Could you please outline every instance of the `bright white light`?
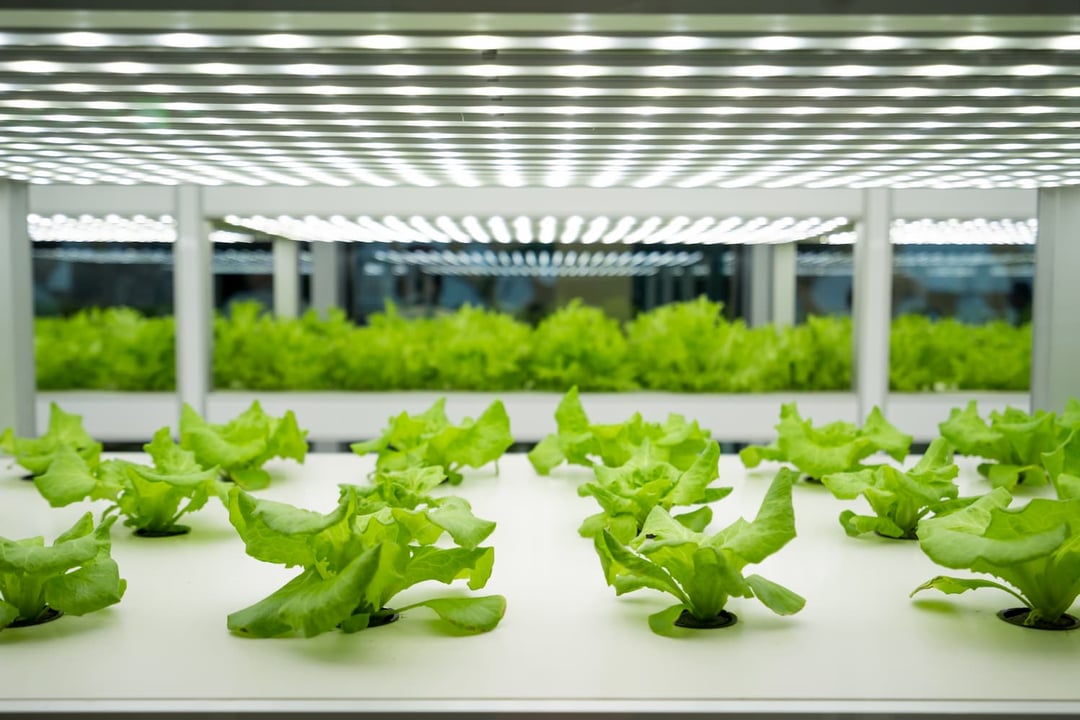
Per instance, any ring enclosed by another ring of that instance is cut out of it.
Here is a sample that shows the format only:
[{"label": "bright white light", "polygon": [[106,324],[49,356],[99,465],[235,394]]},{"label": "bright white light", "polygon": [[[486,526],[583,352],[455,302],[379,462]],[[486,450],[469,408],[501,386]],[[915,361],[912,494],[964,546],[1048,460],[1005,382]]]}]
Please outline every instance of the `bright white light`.
[{"label": "bright white light", "polygon": [[282,71],[288,74],[307,76],[318,76],[327,74],[333,72],[333,67],[324,64],[308,63],[301,63],[283,66]]},{"label": "bright white light", "polygon": [[379,74],[391,76],[399,76],[403,77],[420,75],[424,72],[422,68],[415,65],[403,64],[391,64],[387,65],[377,66],[372,70]]},{"label": "bright white light", "polygon": [[552,38],[543,44],[555,49],[576,52],[588,52],[602,50],[613,47],[614,43],[612,38],[587,35],[572,35]]},{"label": "bright white light", "polygon": [[124,61],[118,61],[103,64],[102,69],[107,72],[119,74],[145,74],[153,71],[152,66],[144,63]]},{"label": "bright white light", "polygon": [[751,49],[767,51],[786,51],[798,49],[805,46],[806,41],[801,38],[786,36],[762,36],[764,37],[752,38],[749,42]]},{"label": "bright white light", "polygon": [[1053,74],[1055,71],[1053,67],[1041,64],[1026,64],[1012,68],[1012,74],[1027,77],[1043,76]]},{"label": "bright white light", "polygon": [[110,40],[108,36],[100,33],[92,32],[71,32],[59,35],[58,39],[61,44],[76,47],[82,47],[95,48],[109,46]]},{"label": "bright white light", "polygon": [[699,37],[683,36],[668,36],[656,38],[653,42],[654,47],[660,50],[676,52],[696,50],[705,47],[706,43],[704,39]]},{"label": "bright white light", "polygon": [[735,67],[731,68],[732,73],[739,76],[760,78],[781,76],[789,73],[789,68],[783,66],[769,65],[749,65],[747,66]]},{"label": "bright white light", "polygon": [[260,46],[278,49],[298,49],[311,47],[312,43],[310,38],[300,35],[284,33],[276,33],[257,37],[256,41]]},{"label": "bright white light", "polygon": [[240,73],[243,69],[238,65],[230,63],[215,62],[194,65],[193,68],[196,72],[215,75],[227,75]]},{"label": "bright white light", "polygon": [[555,74],[567,77],[573,77],[577,78],[586,77],[592,77],[604,74],[607,70],[603,67],[592,65],[565,65],[551,68]]},{"label": "bright white light", "polygon": [[378,34],[354,37],[353,42],[358,46],[372,49],[389,50],[403,49],[408,47],[409,43],[407,39],[401,36]]},{"label": "bright white light", "polygon": [[205,47],[209,45],[210,41],[207,36],[191,33],[170,33],[159,35],[156,39],[157,43],[168,47],[185,48],[189,49]]},{"label": "bright white light", "polygon": [[879,36],[866,36],[852,39],[848,45],[853,49],[867,51],[882,51],[898,49],[904,47],[904,41],[900,38],[893,36]]},{"label": "bright white light", "polygon": [[55,73],[59,72],[61,67],[58,63],[38,60],[25,60],[21,61],[13,61],[6,64],[12,70],[17,72],[36,73]]}]

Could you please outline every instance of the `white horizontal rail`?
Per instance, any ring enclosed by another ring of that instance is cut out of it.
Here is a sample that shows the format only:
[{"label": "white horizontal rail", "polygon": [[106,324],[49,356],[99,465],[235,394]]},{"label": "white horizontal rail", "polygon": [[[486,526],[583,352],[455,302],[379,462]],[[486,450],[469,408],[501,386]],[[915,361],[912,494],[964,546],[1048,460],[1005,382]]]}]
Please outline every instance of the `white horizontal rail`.
[{"label": "white horizontal rail", "polygon": [[[277,416],[292,409],[301,427],[309,431],[308,439],[317,442],[350,442],[378,436],[390,418],[402,412],[417,413],[429,408],[439,397],[447,396],[447,412],[453,422],[479,415],[494,399],[502,399],[510,416],[512,433],[518,442],[533,443],[555,430],[554,413],[561,396],[553,393],[444,393],[425,392],[342,393],[296,392],[216,392],[209,394],[207,415],[212,422],[228,422],[258,398],[266,411]],[[724,442],[768,442],[774,438],[781,404],[796,401],[802,414],[818,424],[836,420],[857,421],[854,393],[774,393],[768,394],[584,393],[581,400],[592,421],[603,423],[621,422],[639,411],[647,420],[662,421],[670,413],[679,413],[711,430],[712,436]],[[88,432],[104,442],[147,442],[156,428],[176,425],[179,404],[171,393],[85,392],[45,392],[37,395],[38,431],[46,431],[49,403],[54,401],[67,411],[82,415]],[[981,414],[1010,407],[1028,408],[1028,393],[976,392],[968,393],[890,394],[886,413],[899,428],[914,435],[916,442],[928,442],[938,436],[938,424],[948,418],[950,409],[977,400]]]},{"label": "white horizontal rail", "polygon": [[[412,215],[421,207],[426,215],[585,215],[625,215],[629,207],[641,215],[737,216],[862,217],[861,191],[847,189],[736,188],[648,189],[624,188],[471,188],[255,187],[225,186],[203,188],[207,217],[219,217],[229,214],[341,215],[354,216],[359,213]],[[991,218],[1027,219],[1036,216],[1036,191],[1023,189],[951,190],[894,190],[894,217],[906,219]],[[172,187],[36,185],[30,189],[30,211],[39,214],[171,214],[174,210]]]}]

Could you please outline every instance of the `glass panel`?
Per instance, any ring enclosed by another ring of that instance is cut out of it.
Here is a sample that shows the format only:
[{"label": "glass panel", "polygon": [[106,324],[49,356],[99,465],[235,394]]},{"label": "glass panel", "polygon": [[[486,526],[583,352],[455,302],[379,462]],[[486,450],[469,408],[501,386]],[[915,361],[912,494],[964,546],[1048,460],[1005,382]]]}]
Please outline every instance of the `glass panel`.
[{"label": "glass panel", "polygon": [[893,315],[890,376],[892,388],[899,391],[998,390],[1027,390],[1030,378],[1031,336],[1030,328],[1034,271],[1034,245],[919,245],[894,245]]},{"label": "glass panel", "polygon": [[171,246],[167,243],[145,242],[34,242],[33,257],[37,382],[40,390],[90,389],[137,390],[171,390],[175,385]]}]

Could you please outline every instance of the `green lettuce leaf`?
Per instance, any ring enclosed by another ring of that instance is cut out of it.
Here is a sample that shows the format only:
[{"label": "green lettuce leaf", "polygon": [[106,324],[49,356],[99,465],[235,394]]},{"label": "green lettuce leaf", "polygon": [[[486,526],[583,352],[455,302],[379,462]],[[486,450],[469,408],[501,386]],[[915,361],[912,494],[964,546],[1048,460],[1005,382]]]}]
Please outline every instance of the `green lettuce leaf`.
[{"label": "green lettuce leaf", "polygon": [[[1012,497],[1006,489],[997,488],[965,508],[949,514],[925,519],[920,523],[918,533],[921,547],[932,560],[944,567],[991,575],[1011,587],[1031,610],[1027,621],[1031,623],[1059,621],[1080,594],[1080,499],[1063,500],[1035,499],[1018,509],[1009,508]],[[918,589],[932,587],[946,591],[957,586],[936,579]]]},{"label": "green lettuce leaf", "polygon": [[85,462],[91,468],[97,465],[103,446],[94,440],[83,428],[81,416],[64,412],[56,403],[51,403],[48,428],[45,434],[37,438],[17,438],[11,428],[6,429],[0,436],[0,452],[14,457],[15,461],[32,475],[37,476],[45,473],[61,451],[67,449],[76,452]]}]

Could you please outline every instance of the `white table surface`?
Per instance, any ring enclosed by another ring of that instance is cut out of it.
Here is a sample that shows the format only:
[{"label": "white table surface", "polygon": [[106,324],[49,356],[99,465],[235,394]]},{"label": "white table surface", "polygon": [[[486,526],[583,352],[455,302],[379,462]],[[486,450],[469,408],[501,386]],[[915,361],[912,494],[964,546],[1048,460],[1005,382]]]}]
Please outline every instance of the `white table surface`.
[{"label": "white table surface", "polygon": [[[941,571],[911,542],[847,538],[836,519],[842,508],[862,505],[835,500],[824,488],[801,484],[794,489],[799,538],[754,570],[806,596],[808,604],[798,616],[777,617],[753,600],[732,599],[728,607],[740,616],[736,627],[669,638],[653,635],[646,616],[674,601],[645,590],[619,598],[606,586],[591,543],[575,533],[581,518],[597,510],[593,499],[576,497],[575,486],[590,475],[584,468],[563,468],[547,479],[534,475],[524,456],[506,456],[499,470],[473,471],[456,491],[470,500],[477,515],[497,521],[495,572],[485,592],[500,592],[508,598],[508,614],[493,633],[460,638],[442,629],[427,610],[414,610],[397,623],[348,636],[336,631],[311,639],[252,640],[227,632],[226,615],[266,596],[297,572],[249,558],[217,502],[190,517],[191,535],[161,539],[135,538],[126,527],[114,527],[113,554],[130,585],[122,603],[104,611],[35,627],[0,631],[0,712],[75,711],[283,711],[556,713],[561,712],[663,713],[931,713],[1080,714],[1080,631],[1055,633],[1012,627],[993,615],[1017,602],[991,589],[951,597],[929,592],[909,600],[910,590]],[[346,455],[311,455],[303,467],[287,461],[270,465],[276,480],[263,496],[326,512],[334,505],[339,482],[363,483],[373,460]],[[6,460],[0,460],[0,535],[13,538],[44,534],[49,541],[85,511],[86,505],[52,509]],[[735,486],[735,493],[714,505],[717,528],[741,514],[751,518],[772,474],[769,468],[746,472],[735,456],[721,458],[721,483]],[[455,591],[438,584],[407,591],[396,604]],[[962,479],[967,491],[981,486],[971,463],[964,461]]]}]

